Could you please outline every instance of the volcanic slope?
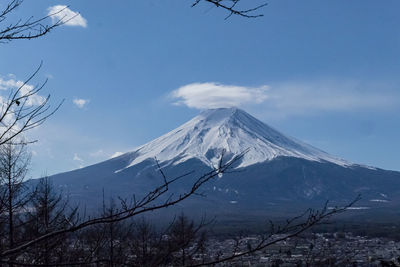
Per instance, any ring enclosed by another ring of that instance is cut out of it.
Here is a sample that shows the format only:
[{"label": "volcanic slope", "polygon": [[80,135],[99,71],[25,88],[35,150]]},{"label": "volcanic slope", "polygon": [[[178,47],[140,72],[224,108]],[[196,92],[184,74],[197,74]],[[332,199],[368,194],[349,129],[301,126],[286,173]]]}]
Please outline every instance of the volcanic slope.
[{"label": "volcanic slope", "polygon": [[101,203],[102,191],[108,196],[130,197],[134,194],[139,197],[162,183],[163,179],[157,167],[157,160],[167,177],[172,179],[189,171],[195,171],[172,186],[169,193],[182,194],[188,190],[195,179],[218,165],[222,154],[225,162],[244,152],[243,157],[235,163],[234,170],[203,185],[200,190],[206,197],[194,196],[179,205],[178,208],[189,212],[228,213],[232,215],[246,213],[255,215],[278,214],[289,210],[298,211],[308,207],[322,205],[327,199],[334,205],[341,205],[350,201],[360,193],[364,199],[356,205],[362,210],[392,209],[400,204],[400,172],[390,171],[352,163],[329,154],[312,146],[283,134],[238,108],[222,108],[207,110],[181,126],[154,140],[118,157],[80,169],[52,176],[53,182],[57,187],[70,194],[71,199],[89,207],[93,207]]}]

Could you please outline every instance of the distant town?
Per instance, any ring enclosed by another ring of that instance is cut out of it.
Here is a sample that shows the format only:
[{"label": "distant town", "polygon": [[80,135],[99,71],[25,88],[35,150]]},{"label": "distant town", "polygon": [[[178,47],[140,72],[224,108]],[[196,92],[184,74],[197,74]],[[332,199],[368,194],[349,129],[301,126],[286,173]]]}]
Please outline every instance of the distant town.
[{"label": "distant town", "polygon": [[[351,233],[338,232],[334,233],[313,233],[307,234],[302,237],[291,238],[258,251],[238,257],[227,262],[229,266],[399,266],[400,262],[400,242],[392,240],[388,238],[371,238],[363,236],[356,236]],[[207,252],[204,255],[196,254],[197,260],[207,262],[228,257],[234,255],[238,255],[256,246],[260,241],[260,236],[247,236],[239,239],[210,239]],[[227,266],[226,262],[216,266]],[[273,238],[280,238],[276,236]]]}]

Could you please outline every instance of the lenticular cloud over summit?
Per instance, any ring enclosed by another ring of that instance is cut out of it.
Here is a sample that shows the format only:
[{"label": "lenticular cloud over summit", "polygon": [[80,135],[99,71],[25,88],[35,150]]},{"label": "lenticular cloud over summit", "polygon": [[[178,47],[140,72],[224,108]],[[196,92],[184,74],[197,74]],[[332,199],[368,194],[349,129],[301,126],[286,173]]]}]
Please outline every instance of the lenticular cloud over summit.
[{"label": "lenticular cloud over summit", "polygon": [[204,109],[226,107],[231,107],[240,106],[246,104],[257,104],[261,103],[267,99],[267,94],[268,86],[254,87],[249,87],[230,85],[226,85],[215,83],[192,83],[179,88],[172,92],[172,97],[176,100],[175,104],[180,105],[185,105],[191,108]]}]

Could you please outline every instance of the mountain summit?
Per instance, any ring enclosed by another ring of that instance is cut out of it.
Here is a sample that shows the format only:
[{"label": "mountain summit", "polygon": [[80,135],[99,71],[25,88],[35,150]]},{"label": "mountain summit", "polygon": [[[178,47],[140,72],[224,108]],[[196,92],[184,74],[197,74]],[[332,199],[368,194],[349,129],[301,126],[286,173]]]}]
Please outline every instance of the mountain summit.
[{"label": "mountain summit", "polygon": [[178,164],[192,158],[197,158],[209,166],[214,166],[216,165],[223,150],[228,157],[247,151],[242,159],[239,167],[244,167],[263,162],[268,161],[280,156],[293,157],[314,161],[322,162],[326,161],[343,166],[351,166],[349,162],[332,156],[320,150],[293,138],[288,137],[255,118],[239,108],[219,108],[206,110],[191,120],[172,131],[140,147],[129,155],[132,155],[132,160],[126,168],[130,167],[150,158],[156,158],[161,162],[174,164]]}]

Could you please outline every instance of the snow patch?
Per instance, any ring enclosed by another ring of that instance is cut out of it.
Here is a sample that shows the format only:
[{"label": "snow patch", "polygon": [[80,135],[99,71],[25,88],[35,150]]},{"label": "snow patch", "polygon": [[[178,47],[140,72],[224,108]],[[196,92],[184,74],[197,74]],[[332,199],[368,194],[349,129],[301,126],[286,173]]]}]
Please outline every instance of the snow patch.
[{"label": "snow patch", "polygon": [[374,202],[384,202],[385,203],[390,202],[388,200],[384,199],[372,199],[369,201]]},{"label": "snow patch", "polygon": [[[358,207],[347,207],[346,210],[366,210],[370,209],[370,207],[362,206]],[[337,209],[340,208],[338,209],[342,209],[345,207],[328,207],[329,210]]]}]

